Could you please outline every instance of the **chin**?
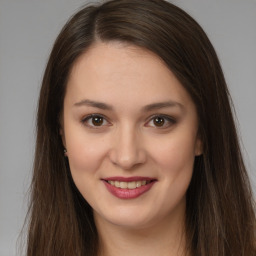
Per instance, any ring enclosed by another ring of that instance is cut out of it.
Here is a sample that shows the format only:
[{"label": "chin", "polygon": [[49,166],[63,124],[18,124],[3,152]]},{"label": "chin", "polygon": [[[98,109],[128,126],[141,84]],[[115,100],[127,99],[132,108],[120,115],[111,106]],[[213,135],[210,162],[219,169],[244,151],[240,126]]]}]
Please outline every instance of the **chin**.
[{"label": "chin", "polygon": [[161,222],[164,217],[165,214],[160,214],[156,212],[154,213],[152,210],[147,212],[137,208],[137,209],[130,208],[124,207],[126,208],[120,208],[115,210],[111,210],[109,213],[105,212],[103,213],[105,214],[100,214],[95,211],[94,212],[94,216],[96,223],[105,222],[103,223],[121,227],[122,227],[126,229],[139,230],[152,227],[156,225]]}]

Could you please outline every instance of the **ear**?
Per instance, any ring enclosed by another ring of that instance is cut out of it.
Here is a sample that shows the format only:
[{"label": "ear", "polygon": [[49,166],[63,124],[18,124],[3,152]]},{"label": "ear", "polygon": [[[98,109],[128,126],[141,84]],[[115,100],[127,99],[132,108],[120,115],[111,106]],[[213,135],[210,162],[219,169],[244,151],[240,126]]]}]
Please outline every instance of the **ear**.
[{"label": "ear", "polygon": [[196,142],[195,145],[195,156],[199,156],[203,154],[203,147],[202,138],[201,140],[200,136],[197,136]]},{"label": "ear", "polygon": [[64,148],[66,148],[65,134],[63,128],[61,127],[59,131],[59,133],[61,137]]},{"label": "ear", "polygon": [[63,128],[60,128],[59,133],[61,137],[62,141],[62,143],[64,148],[63,152],[64,150],[64,156],[67,157],[68,155],[66,147],[65,134]]}]

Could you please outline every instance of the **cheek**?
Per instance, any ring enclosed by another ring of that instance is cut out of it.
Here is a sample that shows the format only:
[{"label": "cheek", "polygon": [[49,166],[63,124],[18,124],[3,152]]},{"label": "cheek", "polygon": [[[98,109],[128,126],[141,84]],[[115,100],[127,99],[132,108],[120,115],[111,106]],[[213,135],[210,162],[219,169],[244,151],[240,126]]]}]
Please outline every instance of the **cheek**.
[{"label": "cheek", "polygon": [[104,139],[98,140],[89,136],[82,135],[77,134],[68,140],[67,139],[68,156],[69,164],[72,177],[74,182],[76,186],[80,192],[91,206],[95,200],[99,202],[100,198],[94,198],[98,195],[92,192],[93,188],[95,188],[100,178],[98,170],[102,169],[102,167],[106,153],[106,144]]},{"label": "cheek", "polygon": [[171,211],[181,203],[183,204],[185,199],[186,192],[188,188],[193,174],[194,158],[195,136],[186,136],[186,134],[181,134],[181,136],[171,136],[162,142],[157,144],[154,148],[152,147],[151,155],[157,168],[159,176],[159,180],[161,181],[161,186],[158,187],[158,195],[161,195],[154,200],[158,202],[159,207],[165,212]]},{"label": "cheek", "polygon": [[154,143],[152,147],[152,151],[151,155],[152,155],[155,161],[162,171],[169,175],[177,175],[183,172],[191,173],[193,169],[193,165],[195,156],[195,135],[190,133],[182,133],[176,134],[171,135],[160,143]]},{"label": "cheek", "polygon": [[76,132],[74,133],[68,133],[72,135],[66,137],[66,143],[68,151],[68,157],[71,171],[72,175],[87,175],[87,173],[94,173],[98,169],[101,164],[103,159],[106,154],[107,150],[106,146],[107,144],[103,138],[97,139],[93,136],[87,136],[83,133]]}]

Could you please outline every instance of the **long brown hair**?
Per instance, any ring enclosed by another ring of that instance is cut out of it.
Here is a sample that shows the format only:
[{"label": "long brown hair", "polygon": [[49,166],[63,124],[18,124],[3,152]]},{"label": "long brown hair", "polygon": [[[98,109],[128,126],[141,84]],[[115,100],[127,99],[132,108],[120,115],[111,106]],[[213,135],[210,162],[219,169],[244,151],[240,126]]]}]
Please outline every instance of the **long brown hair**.
[{"label": "long brown hair", "polygon": [[249,256],[256,255],[255,242],[255,214],[251,189],[241,153],[233,117],[230,98],[221,67],[213,47],[203,30],[189,15],[179,8],[163,0],[114,0],[98,5],[84,7],[69,20],[60,33],[55,43],[46,68],[42,84],[38,108],[37,125],[37,136],[33,178],[31,188],[31,202],[29,214],[29,226],[27,256],[90,256],[98,254],[98,237],[92,214],[92,209],[81,195],[74,184],[69,169],[68,160],[64,158],[62,141],[59,133],[65,88],[71,68],[78,57],[97,41],[106,42],[116,40],[148,49],[158,55],[176,76],[191,96],[197,108],[200,135],[203,142],[203,155],[196,157],[192,180],[187,192],[186,225],[187,247],[192,256]]}]

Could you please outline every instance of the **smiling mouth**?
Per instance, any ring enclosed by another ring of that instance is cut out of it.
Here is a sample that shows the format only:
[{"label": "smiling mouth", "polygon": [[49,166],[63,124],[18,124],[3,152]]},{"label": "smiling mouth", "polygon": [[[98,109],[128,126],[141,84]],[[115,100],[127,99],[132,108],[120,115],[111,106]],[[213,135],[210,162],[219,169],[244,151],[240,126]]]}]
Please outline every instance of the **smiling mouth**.
[{"label": "smiling mouth", "polygon": [[107,180],[106,182],[107,182],[113,186],[117,188],[126,189],[134,189],[138,188],[142,186],[144,186],[152,182],[153,182],[153,180],[149,180],[135,181],[128,182],[122,181]]},{"label": "smiling mouth", "polygon": [[138,197],[150,190],[152,187],[157,181],[157,179],[150,177],[135,176],[131,177],[110,177],[102,179],[106,187],[111,194],[118,198],[123,199],[133,199]]}]

